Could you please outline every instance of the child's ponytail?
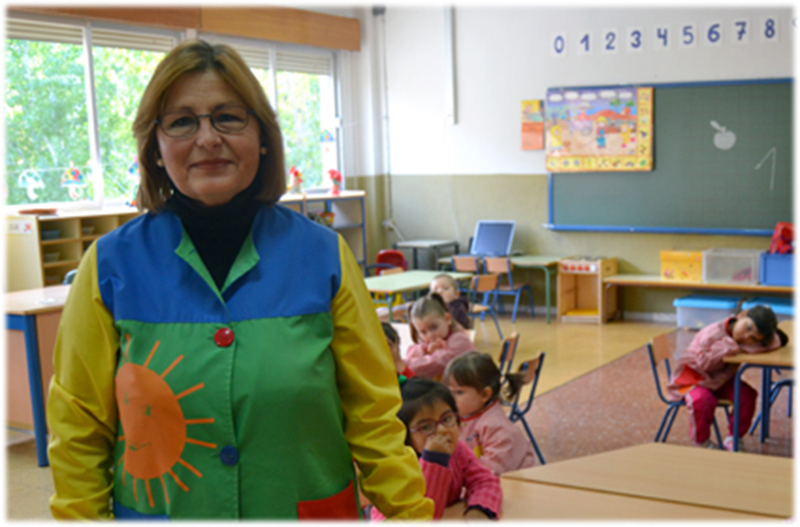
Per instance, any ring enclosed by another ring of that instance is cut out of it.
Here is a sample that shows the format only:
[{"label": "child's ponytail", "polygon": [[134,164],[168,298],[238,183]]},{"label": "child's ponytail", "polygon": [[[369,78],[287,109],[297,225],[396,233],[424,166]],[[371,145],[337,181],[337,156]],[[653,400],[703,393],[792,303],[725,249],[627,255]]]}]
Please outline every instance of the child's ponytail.
[{"label": "child's ponytail", "polygon": [[524,383],[525,374],[521,373],[517,373],[513,374],[508,374],[505,378],[506,382],[501,388],[501,397],[507,402],[513,402],[518,395]]}]

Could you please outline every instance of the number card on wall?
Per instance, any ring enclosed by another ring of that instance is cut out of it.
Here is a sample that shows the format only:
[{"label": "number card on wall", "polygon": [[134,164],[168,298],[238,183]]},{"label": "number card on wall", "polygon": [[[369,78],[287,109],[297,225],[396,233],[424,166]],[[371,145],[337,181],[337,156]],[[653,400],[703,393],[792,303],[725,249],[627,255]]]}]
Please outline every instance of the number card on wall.
[{"label": "number card on wall", "polygon": [[546,168],[552,172],[623,171],[651,171],[653,166],[652,144],[653,116],[653,87],[612,87],[608,88],[578,88],[574,89],[552,88],[548,90],[545,108]]}]

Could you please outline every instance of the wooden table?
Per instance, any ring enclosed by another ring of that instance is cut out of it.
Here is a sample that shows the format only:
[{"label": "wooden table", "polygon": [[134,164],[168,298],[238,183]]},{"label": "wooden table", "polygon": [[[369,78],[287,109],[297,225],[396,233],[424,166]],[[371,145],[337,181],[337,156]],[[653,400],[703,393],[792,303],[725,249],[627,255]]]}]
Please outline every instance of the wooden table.
[{"label": "wooden table", "polygon": [[[500,480],[503,493],[501,520],[707,520],[766,520],[774,518],[759,515],[672,502],[538,483],[503,476]],[[444,513],[442,520],[460,520],[463,516],[465,504],[460,501],[448,507]]]},{"label": "wooden table", "polygon": [[[739,416],[741,381],[742,373],[752,367],[758,367],[762,369],[761,397],[761,424],[760,439],[762,443],[769,434],[769,427],[770,411],[769,396],[771,384],[771,376],[773,368],[780,368],[793,369],[794,341],[793,320],[785,320],[778,325],[789,337],[789,343],[785,346],[771,352],[754,354],[742,353],[722,359],[725,363],[741,365],[735,377],[734,402],[734,420],[733,431],[739,431]],[[733,448],[734,452],[738,451],[739,443],[738,433],[733,433]]]},{"label": "wooden table", "polygon": [[602,493],[606,496],[613,495],[713,509],[719,511],[758,515],[776,518],[790,518],[793,513],[793,459],[742,453],[735,455],[722,451],[659,443],[649,443],[641,445],[507,473],[502,477],[541,484]]},{"label": "wooden table", "polygon": [[605,301],[605,296],[611,287],[616,286],[618,295],[617,310],[618,319],[622,318],[623,309],[620,290],[624,287],[646,287],[680,289],[703,291],[721,292],[725,291],[751,293],[757,295],[764,294],[791,295],[794,291],[793,286],[773,286],[757,284],[711,283],[680,281],[662,280],[660,275],[618,274],[603,278],[604,289],[604,297],[601,301]]},{"label": "wooden table", "polygon": [[457,280],[469,279],[473,276],[472,273],[445,271],[425,270],[411,270],[398,273],[380,275],[365,278],[365,282],[370,293],[377,294],[382,294],[386,296],[388,300],[388,308],[390,321],[393,321],[392,309],[393,295],[400,293],[413,292],[428,288],[433,278],[443,273],[449,274]]},{"label": "wooden table", "polygon": [[37,328],[37,317],[49,314],[60,314],[66,300],[70,288],[69,284],[36,289],[5,293],[7,330],[22,331],[24,335],[27,369],[38,463],[40,467],[48,466],[47,451],[47,432],[45,416],[41,353]]},{"label": "wooden table", "polygon": [[401,249],[405,248],[412,249],[413,268],[418,269],[418,263],[417,254],[419,249],[430,250],[434,250],[434,261],[437,265],[440,257],[439,254],[441,248],[449,247],[453,247],[453,254],[458,254],[459,244],[456,240],[409,240],[407,241],[399,241],[393,244],[393,249]]}]

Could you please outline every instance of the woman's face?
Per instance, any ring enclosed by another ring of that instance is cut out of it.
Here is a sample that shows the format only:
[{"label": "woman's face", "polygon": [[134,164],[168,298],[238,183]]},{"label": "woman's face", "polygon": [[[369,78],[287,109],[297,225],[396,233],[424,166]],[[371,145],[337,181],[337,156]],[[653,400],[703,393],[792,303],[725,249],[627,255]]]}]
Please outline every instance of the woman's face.
[{"label": "woman's face", "polygon": [[[224,204],[252,183],[256,175],[260,160],[261,135],[257,119],[251,115],[245,128],[238,132],[221,133],[212,126],[209,118],[201,118],[199,128],[194,134],[184,138],[168,137],[159,126],[157,129],[157,137],[160,154],[169,177],[180,192],[208,206],[215,206]],[[213,70],[201,72],[188,73],[177,80],[168,91],[163,115],[171,112],[188,110],[196,115],[211,113],[222,106],[237,105],[248,109],[237,93]]]}]

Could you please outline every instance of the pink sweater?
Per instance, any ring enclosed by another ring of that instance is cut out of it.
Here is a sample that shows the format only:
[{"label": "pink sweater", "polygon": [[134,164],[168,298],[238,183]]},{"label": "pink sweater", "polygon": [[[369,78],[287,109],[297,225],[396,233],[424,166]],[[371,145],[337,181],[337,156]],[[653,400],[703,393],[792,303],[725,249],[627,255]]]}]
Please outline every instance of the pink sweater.
[{"label": "pink sweater", "polygon": [[427,343],[412,344],[408,349],[406,356],[406,363],[418,376],[431,378],[441,376],[450,360],[462,354],[476,349],[467,332],[461,329],[451,331],[446,340],[446,347],[429,354],[427,352]]},{"label": "pink sweater", "polygon": [[472,449],[480,463],[490,469],[496,475],[533,466],[535,461],[535,456],[532,445],[526,435],[516,424],[511,422],[502,408],[500,402],[496,400],[478,414],[462,419],[462,427],[460,431],[460,439],[466,443],[468,447]]},{"label": "pink sweater", "polygon": [[676,361],[667,389],[668,397],[675,401],[683,399],[687,393],[696,386],[703,386],[713,391],[718,389],[735,376],[738,368],[737,364],[727,364],[723,362],[724,357],[736,355],[741,352],[750,353],[760,353],[774,350],[781,346],[780,338],[776,331],[772,341],[766,346],[756,345],[740,346],[727,331],[727,325],[729,318],[709,325],[700,330],[682,356]]},{"label": "pink sweater", "polygon": [[[434,501],[434,520],[441,519],[446,507],[458,501],[464,495],[467,507],[478,506],[493,513],[499,519],[502,503],[502,491],[499,478],[478,462],[470,448],[464,442],[459,441],[452,456],[445,454],[424,450],[420,459],[420,464],[426,483],[426,496]],[[376,521],[386,519],[374,506],[371,510],[371,520]]]}]

